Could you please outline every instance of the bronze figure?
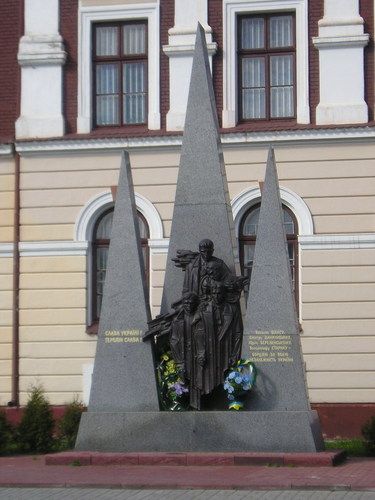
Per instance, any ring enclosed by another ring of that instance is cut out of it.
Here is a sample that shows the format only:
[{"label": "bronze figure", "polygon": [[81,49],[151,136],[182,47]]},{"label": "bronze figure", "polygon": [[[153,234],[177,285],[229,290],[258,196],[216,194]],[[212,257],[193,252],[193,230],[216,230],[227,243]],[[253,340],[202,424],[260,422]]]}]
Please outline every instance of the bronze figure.
[{"label": "bronze figure", "polygon": [[177,266],[184,270],[185,274],[181,299],[172,305],[174,312],[161,316],[150,322],[145,338],[153,336],[157,339],[168,335],[172,355],[189,390],[190,406],[198,411],[201,407],[201,396],[210,394],[215,388],[223,383],[226,371],[240,358],[243,331],[240,298],[241,293],[248,282],[248,278],[234,276],[223,261],[213,256],[214,246],[212,240],[204,239],[199,244],[199,252],[184,250],[177,251],[177,257],[173,259]]}]

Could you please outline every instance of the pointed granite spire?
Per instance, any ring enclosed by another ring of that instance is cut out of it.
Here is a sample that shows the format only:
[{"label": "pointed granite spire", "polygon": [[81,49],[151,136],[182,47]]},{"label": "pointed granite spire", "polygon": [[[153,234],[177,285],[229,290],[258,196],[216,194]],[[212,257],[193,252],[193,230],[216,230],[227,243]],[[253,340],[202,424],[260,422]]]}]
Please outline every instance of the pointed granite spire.
[{"label": "pointed granite spire", "polygon": [[244,328],[243,356],[248,357],[254,361],[258,371],[256,391],[250,398],[250,408],[256,410],[309,410],[305,380],[305,374],[302,359],[298,323],[292,285],[290,268],[277,173],[276,169],[273,149],[269,148],[265,179],[263,189],[255,249]]},{"label": "pointed granite spire", "polygon": [[144,268],[140,245],[140,237],[130,165],[128,153],[124,151],[119,178],[109,251],[96,354],[89,407],[89,412],[150,411],[159,410],[151,343],[142,341],[142,336],[146,330],[150,314],[146,288]]},{"label": "pointed granite spire", "polygon": [[175,201],[161,313],[169,311],[171,304],[182,296],[183,272],[175,266],[171,259],[176,256],[177,249],[186,249],[198,251],[199,242],[205,238],[211,239],[215,247],[215,255],[223,260],[233,272],[235,265],[234,255],[236,247],[234,237],[234,229],[232,212],[230,204],[225,170],[218,126],[218,121],[204,29],[198,24],[187,107]]},{"label": "pointed granite spire", "polygon": [[262,193],[261,204],[250,286],[247,312],[245,320],[245,329],[249,331],[259,330],[280,329],[294,334],[298,332],[298,324],[292,287],[289,261],[278,180],[273,149],[269,147],[265,178]]}]

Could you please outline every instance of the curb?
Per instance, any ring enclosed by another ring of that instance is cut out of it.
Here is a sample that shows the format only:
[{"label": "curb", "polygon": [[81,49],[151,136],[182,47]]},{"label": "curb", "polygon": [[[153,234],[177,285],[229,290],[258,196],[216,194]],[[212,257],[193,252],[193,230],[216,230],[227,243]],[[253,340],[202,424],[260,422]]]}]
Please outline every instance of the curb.
[{"label": "curb", "polygon": [[45,465],[79,465],[83,466],[94,465],[100,466],[109,465],[151,465],[160,466],[164,465],[173,466],[239,466],[260,465],[296,467],[301,466],[335,466],[346,460],[346,453],[339,450],[335,451],[312,453],[284,453],[250,452],[222,453],[218,452],[206,453],[168,453],[164,452],[136,453],[113,453],[91,452],[64,452],[45,456]]}]

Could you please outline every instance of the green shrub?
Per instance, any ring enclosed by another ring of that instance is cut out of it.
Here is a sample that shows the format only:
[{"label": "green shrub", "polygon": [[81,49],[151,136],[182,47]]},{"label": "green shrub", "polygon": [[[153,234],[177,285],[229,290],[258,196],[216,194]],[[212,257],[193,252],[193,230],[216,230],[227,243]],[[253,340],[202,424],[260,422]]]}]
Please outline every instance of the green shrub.
[{"label": "green shrub", "polygon": [[326,450],[342,450],[346,452],[348,456],[359,457],[366,456],[366,451],[364,445],[363,440],[359,438],[340,438],[342,439],[325,440],[325,446]]},{"label": "green shrub", "polygon": [[66,409],[58,424],[59,448],[62,449],[70,449],[74,447],[77,435],[82,412],[84,412],[85,408],[79,400],[75,399],[73,402],[68,405]]},{"label": "green shrub", "polygon": [[19,445],[22,451],[29,452],[37,452],[41,453],[50,451],[53,445],[54,439],[53,440],[54,421],[52,412],[42,387],[38,386],[33,386],[29,395],[29,399],[24,411],[18,430],[18,435]]},{"label": "green shrub", "polygon": [[7,451],[12,439],[12,428],[8,421],[7,420],[6,415],[4,411],[0,411],[0,453],[3,453]]},{"label": "green shrub", "polygon": [[367,451],[370,455],[375,455],[375,416],[374,416],[370,418],[370,419],[362,428],[362,433],[364,440],[365,447]]}]

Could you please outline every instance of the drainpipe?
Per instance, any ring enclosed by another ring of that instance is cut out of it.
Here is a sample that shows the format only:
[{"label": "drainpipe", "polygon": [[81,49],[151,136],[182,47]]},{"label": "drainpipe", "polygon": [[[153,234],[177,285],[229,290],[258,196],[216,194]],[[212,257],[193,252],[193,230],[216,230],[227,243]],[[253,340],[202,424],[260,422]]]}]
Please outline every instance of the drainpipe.
[{"label": "drainpipe", "polygon": [[8,404],[8,406],[19,406],[19,295],[20,261],[19,251],[20,231],[20,156],[16,151],[15,156],[15,168],[14,199],[14,234],[13,257],[13,289],[12,340],[12,359],[11,400]]},{"label": "drainpipe", "polygon": [[[19,293],[20,271],[20,257],[19,253],[20,231],[20,156],[16,149],[16,145],[14,142],[13,147],[15,154],[14,213],[14,227],[13,260],[13,292],[12,327],[12,366],[11,389],[11,401],[8,402],[8,406],[19,407]],[[21,75],[20,66],[18,66],[17,79],[17,88],[16,93],[17,97],[16,116],[21,116]],[[19,39],[24,33],[24,18],[25,12],[24,1],[20,1],[18,4],[19,21],[18,30]]]}]

